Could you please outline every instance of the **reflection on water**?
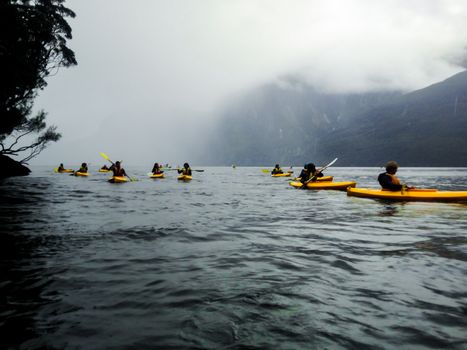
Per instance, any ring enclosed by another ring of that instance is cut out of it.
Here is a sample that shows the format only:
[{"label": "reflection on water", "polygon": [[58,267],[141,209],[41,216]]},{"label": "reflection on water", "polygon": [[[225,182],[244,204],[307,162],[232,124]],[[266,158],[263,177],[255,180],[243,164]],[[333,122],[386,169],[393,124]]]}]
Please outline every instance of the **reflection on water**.
[{"label": "reflection on water", "polygon": [[386,203],[381,209],[379,215],[383,217],[386,216],[393,216],[399,213],[400,210],[404,203],[400,203],[396,204],[392,203]]},{"label": "reflection on water", "polygon": [[[437,348],[464,349],[467,345],[467,238],[467,206],[459,204],[423,203],[393,203],[350,197],[341,192],[297,190],[289,186],[286,180],[263,175],[260,168],[206,168],[205,173],[196,173],[191,183],[178,183],[170,172],[165,180],[145,179],[146,168],[130,169],[142,181],[120,185],[107,184],[105,174],[93,174],[87,179],[51,173],[49,169],[38,169],[29,177],[3,180],[0,184],[0,249],[2,278],[0,282],[0,331],[3,348],[71,348],[94,349],[120,348],[207,349],[305,349],[316,348],[339,349],[412,349]],[[467,189],[467,169],[415,169],[401,169],[400,177],[414,185],[456,190]],[[337,181],[356,180],[361,187],[375,186],[379,168],[332,168],[327,171]]]}]

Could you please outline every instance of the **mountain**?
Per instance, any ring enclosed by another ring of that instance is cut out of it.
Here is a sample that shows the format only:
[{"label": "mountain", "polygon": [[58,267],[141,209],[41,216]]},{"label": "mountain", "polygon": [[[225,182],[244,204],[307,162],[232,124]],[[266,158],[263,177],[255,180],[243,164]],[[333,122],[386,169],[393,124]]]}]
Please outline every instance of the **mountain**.
[{"label": "mountain", "polygon": [[467,166],[467,72],[462,72],[440,83],[406,94],[394,91],[346,94],[334,94],[321,92],[297,78],[287,77],[263,86],[240,98],[225,107],[210,139],[208,155],[211,164],[270,165],[277,163],[284,165],[298,165],[312,161],[320,165],[338,156],[340,166],[380,166],[390,159],[395,159],[403,166]]},{"label": "mountain", "polygon": [[266,165],[278,163],[285,164],[301,164],[306,161],[310,161],[310,157],[316,154],[322,135],[332,132],[339,125],[343,126],[348,125],[356,113],[368,111],[381,104],[390,102],[399,97],[401,93],[393,92],[358,94],[329,94],[320,92],[311,86],[295,78],[287,77],[276,82],[267,84],[232,102],[222,110],[218,123],[215,127],[207,153],[211,164]]},{"label": "mountain", "polygon": [[335,155],[339,156],[341,165],[363,166],[382,165],[388,160],[395,159],[402,165],[415,166],[467,166],[467,72],[462,72],[444,81],[402,96],[391,103],[381,105],[369,111],[358,113],[353,119],[352,124],[345,127],[340,127],[326,134],[316,151],[328,158]]}]

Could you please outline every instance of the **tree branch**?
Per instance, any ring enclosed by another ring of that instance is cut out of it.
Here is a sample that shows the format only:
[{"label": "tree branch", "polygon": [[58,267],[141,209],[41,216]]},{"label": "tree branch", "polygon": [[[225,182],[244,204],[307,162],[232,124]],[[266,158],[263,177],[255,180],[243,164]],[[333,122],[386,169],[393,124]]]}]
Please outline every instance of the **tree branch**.
[{"label": "tree branch", "polygon": [[[18,143],[21,138],[27,135],[32,133],[35,130],[30,130],[18,136],[16,139],[6,150],[10,150]],[[3,144],[2,145],[3,147]]]}]

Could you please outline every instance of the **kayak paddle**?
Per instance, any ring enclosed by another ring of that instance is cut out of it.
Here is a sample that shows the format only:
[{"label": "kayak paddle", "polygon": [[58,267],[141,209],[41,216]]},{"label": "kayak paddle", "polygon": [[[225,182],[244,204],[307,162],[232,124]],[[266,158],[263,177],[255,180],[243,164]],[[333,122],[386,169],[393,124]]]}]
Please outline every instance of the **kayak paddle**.
[{"label": "kayak paddle", "polygon": [[[202,169],[191,169],[191,171],[199,172],[203,172],[206,170]],[[177,168],[175,169],[165,169],[168,171],[177,171],[182,169],[177,169]]]},{"label": "kayak paddle", "polygon": [[114,164],[106,154],[102,152],[100,152],[100,154],[103,158],[107,160],[113,165],[114,165]]}]

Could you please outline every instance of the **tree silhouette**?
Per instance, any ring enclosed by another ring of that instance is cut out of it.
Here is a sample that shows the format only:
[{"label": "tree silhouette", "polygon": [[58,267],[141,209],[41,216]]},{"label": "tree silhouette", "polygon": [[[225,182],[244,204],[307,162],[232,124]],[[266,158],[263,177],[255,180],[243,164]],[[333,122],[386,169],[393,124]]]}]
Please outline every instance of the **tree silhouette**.
[{"label": "tree silhouette", "polygon": [[[16,155],[21,152],[29,151],[29,155],[20,162],[25,162],[41,152],[49,142],[56,141],[62,136],[56,132],[56,126],[47,127],[45,121],[46,113],[42,111],[35,116],[31,117],[33,102],[39,90],[43,89],[47,84],[45,79],[50,75],[55,73],[61,67],[68,67],[77,64],[73,51],[66,46],[68,40],[72,38],[71,29],[65,18],[75,16],[74,12],[64,6],[64,0],[0,0],[0,150],[0,154]],[[28,145],[22,145],[21,141],[28,140],[32,134],[38,134],[37,138]]]}]

